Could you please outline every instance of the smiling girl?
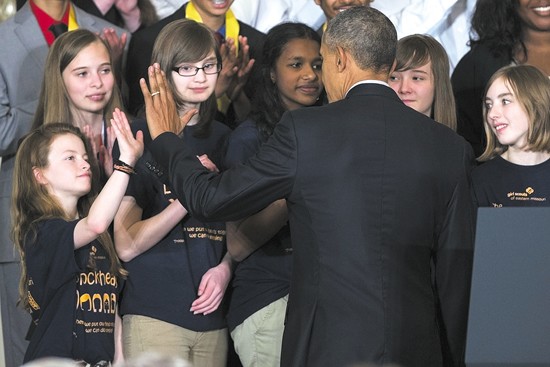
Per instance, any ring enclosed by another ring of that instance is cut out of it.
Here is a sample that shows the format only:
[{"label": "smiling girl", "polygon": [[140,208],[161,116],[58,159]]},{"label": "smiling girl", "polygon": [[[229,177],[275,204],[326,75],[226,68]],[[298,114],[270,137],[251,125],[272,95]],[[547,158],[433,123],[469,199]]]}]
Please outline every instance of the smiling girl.
[{"label": "smiling girl", "polygon": [[487,147],[478,160],[484,163],[473,171],[473,185],[478,206],[550,206],[550,109],[550,80],[537,68],[527,65],[501,67],[489,80],[484,102],[485,129],[487,140]]},{"label": "smiling girl", "polygon": [[110,130],[108,122],[112,119],[114,108],[122,108],[122,103],[114,72],[112,57],[108,45],[96,34],[87,30],[80,29],[63,34],[58,37],[50,49],[46,61],[44,78],[40,97],[33,124],[34,129],[41,125],[55,122],[66,121],[79,128],[89,139],[93,150],[99,158],[104,173],[108,176],[112,171],[112,159],[111,152],[114,135]]},{"label": "smiling girl", "polygon": [[[280,365],[280,354],[289,289],[292,263],[292,251],[289,228],[286,224],[286,202],[283,198],[258,214],[242,221],[228,223],[228,250],[240,262],[235,271],[231,301],[228,316],[228,322],[235,348],[244,367],[258,366],[273,367]],[[227,169],[245,162],[256,153],[272,134],[283,114],[287,111],[320,104],[323,87],[321,79],[322,61],[320,53],[320,37],[312,28],[300,23],[284,23],[274,27],[268,32],[259,69],[260,77],[255,98],[253,102],[254,108],[251,118],[241,123],[230,136],[224,162]],[[251,254],[250,248],[254,248],[266,244]]]},{"label": "smiling girl", "polygon": [[114,114],[113,129],[119,143],[121,154],[113,173],[97,197],[93,182],[99,178],[91,169],[94,160],[85,136],[73,125],[58,123],[46,124],[28,134],[19,147],[16,157],[12,199],[13,238],[22,260],[22,272],[20,284],[20,302],[31,313],[30,343],[24,358],[25,362],[43,357],[51,356],[68,358],[93,365],[119,360],[122,356],[120,337],[120,323],[117,313],[121,279],[126,273],[120,266],[108,229],[123,197],[133,166],[143,152],[143,140],[140,132],[135,140],[125,117],[118,109]]}]

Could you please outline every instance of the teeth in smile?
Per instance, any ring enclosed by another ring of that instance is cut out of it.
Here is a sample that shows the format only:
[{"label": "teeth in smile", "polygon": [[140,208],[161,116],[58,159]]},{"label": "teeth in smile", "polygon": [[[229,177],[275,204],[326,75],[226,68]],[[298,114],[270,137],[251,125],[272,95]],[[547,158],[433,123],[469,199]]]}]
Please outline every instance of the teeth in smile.
[{"label": "teeth in smile", "polygon": [[495,130],[497,130],[497,131],[502,129],[507,126],[505,125],[497,125],[499,126],[495,126]]},{"label": "teeth in smile", "polygon": [[550,11],[550,6],[547,6],[543,7],[537,7],[533,9],[536,11],[542,12],[549,11]]}]

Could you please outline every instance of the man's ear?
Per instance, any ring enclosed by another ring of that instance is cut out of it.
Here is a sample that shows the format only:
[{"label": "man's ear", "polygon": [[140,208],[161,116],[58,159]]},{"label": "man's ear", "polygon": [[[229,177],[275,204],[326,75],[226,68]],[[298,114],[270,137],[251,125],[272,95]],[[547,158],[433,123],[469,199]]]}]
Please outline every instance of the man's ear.
[{"label": "man's ear", "polygon": [[337,46],[336,48],[337,66],[338,71],[342,71],[346,68],[348,61],[348,56],[345,51],[342,47]]},{"label": "man's ear", "polygon": [[42,185],[46,185],[48,182],[46,178],[45,178],[41,169],[37,167],[33,167],[33,174],[35,179],[38,183]]},{"label": "man's ear", "polygon": [[321,4],[321,0],[314,0],[316,4],[316,5],[320,6]]}]

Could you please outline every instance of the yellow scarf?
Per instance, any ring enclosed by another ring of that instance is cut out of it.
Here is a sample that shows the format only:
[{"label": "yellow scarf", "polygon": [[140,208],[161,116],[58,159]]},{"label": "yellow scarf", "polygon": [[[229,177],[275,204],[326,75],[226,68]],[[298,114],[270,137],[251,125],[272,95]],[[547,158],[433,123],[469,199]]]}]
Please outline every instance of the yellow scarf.
[{"label": "yellow scarf", "polygon": [[[234,40],[236,52],[238,54],[239,43],[238,39],[240,28],[239,23],[230,8],[225,15],[225,35],[226,39],[229,38]],[[186,7],[186,18],[193,20],[199,23],[203,23],[202,18],[191,0]],[[218,98],[217,101],[218,110],[225,114],[227,111],[231,102],[225,93],[224,95]]]},{"label": "yellow scarf", "polygon": [[74,9],[69,1],[69,14],[68,27],[68,31],[70,31],[75,30],[79,28],[77,23],[75,14]]},{"label": "yellow scarf", "polygon": [[[226,39],[233,39],[236,47],[236,52],[238,53],[239,44],[238,39],[240,28],[239,23],[230,8],[225,15],[225,35]],[[200,23],[203,23],[202,18],[191,0],[186,7],[186,18],[193,20]]]}]

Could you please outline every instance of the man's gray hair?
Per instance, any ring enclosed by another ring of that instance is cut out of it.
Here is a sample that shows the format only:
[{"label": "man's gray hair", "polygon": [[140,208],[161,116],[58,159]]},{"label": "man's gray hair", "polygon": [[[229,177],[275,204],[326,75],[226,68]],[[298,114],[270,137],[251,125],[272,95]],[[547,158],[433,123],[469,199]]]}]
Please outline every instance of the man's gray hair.
[{"label": "man's gray hair", "polygon": [[397,42],[397,33],[391,21],[381,12],[373,8],[365,6],[357,6],[340,13],[330,21],[326,30],[323,36],[323,41],[330,51],[334,52],[337,45],[350,53],[356,63],[361,69],[366,70],[370,69],[376,72],[389,72],[395,59]]}]

